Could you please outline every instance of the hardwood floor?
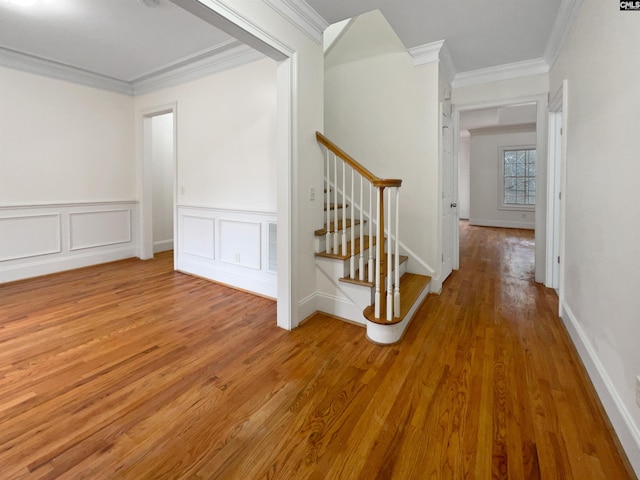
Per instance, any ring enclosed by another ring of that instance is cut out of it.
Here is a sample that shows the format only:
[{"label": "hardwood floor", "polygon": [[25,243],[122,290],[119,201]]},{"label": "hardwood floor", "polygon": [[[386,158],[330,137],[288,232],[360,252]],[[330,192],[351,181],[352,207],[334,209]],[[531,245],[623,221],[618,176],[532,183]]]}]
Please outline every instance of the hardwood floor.
[{"label": "hardwood floor", "polygon": [[0,479],[37,478],[98,479],[450,479],[621,479],[636,478],[620,454],[592,387],[558,317],[556,293],[532,282],[533,244],[531,232],[463,226],[461,233],[461,270],[452,274],[440,295],[428,297],[399,345],[383,347],[366,342],[364,329],[319,314],[291,333],[276,328],[276,303],[172,271],[170,254],[148,261],[129,260],[0,286]]}]

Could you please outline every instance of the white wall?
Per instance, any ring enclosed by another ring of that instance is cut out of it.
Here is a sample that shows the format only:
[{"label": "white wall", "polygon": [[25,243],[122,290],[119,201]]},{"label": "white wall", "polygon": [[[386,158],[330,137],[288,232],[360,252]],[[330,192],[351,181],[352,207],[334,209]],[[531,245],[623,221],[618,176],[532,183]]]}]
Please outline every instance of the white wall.
[{"label": "white wall", "polygon": [[458,159],[459,172],[458,175],[458,201],[459,215],[461,219],[469,219],[470,211],[470,136],[467,134],[463,136],[461,135],[459,140]]},{"label": "white wall", "polygon": [[636,12],[621,12],[611,4],[594,0],[584,0],[573,27],[551,72],[551,93],[557,91],[564,79],[568,79],[568,107],[563,114],[566,118],[566,184],[563,194],[565,201],[565,239],[562,251],[561,275],[562,315],[636,472],[640,476],[640,409],[635,400],[635,377],[640,374],[640,308],[637,289],[640,282],[640,224],[637,213],[637,182],[640,176],[638,121],[640,110],[640,91],[637,80],[640,75],[640,58],[634,48],[640,43],[640,30]]},{"label": "white wall", "polygon": [[135,184],[134,121],[133,99],[128,96],[0,67],[0,205],[24,205],[123,200],[134,200],[136,196]]},{"label": "white wall", "polygon": [[417,257],[407,266],[410,271],[432,275],[439,273],[438,248],[438,153],[439,69],[437,63],[415,67],[406,49],[378,10],[358,17],[327,55],[325,62],[325,134],[334,142],[379,177],[402,179],[401,196],[401,240]]},{"label": "white wall", "polygon": [[[163,110],[166,105],[175,105],[177,144],[177,193],[178,215],[176,257],[177,269],[269,296],[276,297],[276,274],[268,269],[268,224],[275,221],[277,206],[277,137],[276,133],[277,99],[276,62],[266,58],[203,78],[136,98],[139,123],[153,109]],[[155,208],[157,190],[170,189],[161,208],[164,215],[171,215],[173,179],[170,143],[161,147],[165,152],[168,176],[152,195]],[[154,208],[154,243],[160,229],[173,236],[172,226],[166,218],[158,219]],[[152,141],[153,157],[156,161],[156,142]],[[153,128],[160,117],[152,117]],[[171,124],[165,126],[170,134]],[[154,127],[152,137],[156,140]]]},{"label": "white wall", "polygon": [[151,121],[152,137],[152,146],[153,180],[152,197],[153,233],[154,253],[173,249],[173,223],[174,179],[175,173],[173,153],[174,135],[173,127],[174,117],[173,112],[152,117]]},{"label": "white wall", "polygon": [[276,106],[277,96],[276,73],[276,63],[269,59],[264,59],[194,81],[135,98],[136,110],[141,112],[175,102],[177,106],[177,169],[178,205],[184,205],[275,212],[277,207]]},{"label": "white wall", "polygon": [[135,182],[134,118],[133,99],[127,96],[0,67],[0,283],[134,256],[138,248],[136,229],[138,210]]},{"label": "white wall", "polygon": [[521,128],[507,127],[496,127],[470,130],[470,200],[469,221],[471,225],[534,229],[535,225],[535,211],[506,210],[498,208],[500,192],[499,175],[500,164],[499,149],[504,147],[525,146],[531,146],[535,148],[536,140],[535,125],[530,125],[523,132]]}]

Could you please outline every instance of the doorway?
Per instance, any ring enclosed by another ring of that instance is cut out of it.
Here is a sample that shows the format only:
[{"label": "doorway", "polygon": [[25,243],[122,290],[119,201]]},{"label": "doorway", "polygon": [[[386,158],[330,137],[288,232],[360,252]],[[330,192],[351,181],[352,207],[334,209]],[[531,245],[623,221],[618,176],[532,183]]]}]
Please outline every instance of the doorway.
[{"label": "doorway", "polygon": [[141,213],[142,225],[141,246],[141,259],[150,259],[158,252],[170,250],[174,250],[174,267],[175,263],[176,229],[176,157],[176,114],[177,106],[174,104],[166,106],[162,106],[145,111],[142,117],[143,141],[142,190]]},{"label": "doorway", "polygon": [[[546,258],[547,152],[546,146],[547,104],[546,96],[538,95],[497,102],[462,106],[457,104],[454,108],[454,168],[458,174],[458,207],[462,217],[468,216],[471,225],[534,229],[535,234],[535,281],[542,283],[546,280]],[[499,192],[500,184],[504,189],[504,173],[500,176],[498,148],[489,147],[491,159],[490,170],[483,171],[484,180],[493,182],[491,186],[484,185],[480,190],[493,196],[482,199],[485,210],[475,212],[471,205],[478,206],[473,196],[472,183],[481,179],[475,178],[471,164],[474,155],[471,150],[471,139],[465,137],[474,131],[479,136],[498,136],[502,134],[513,134],[515,144],[506,146],[525,146],[536,151],[536,172],[535,177],[536,199],[534,208],[524,209],[519,206],[511,211]],[[495,218],[488,218],[490,209],[498,213]],[[531,131],[529,136],[519,137],[518,134]],[[462,191],[468,187],[472,192]],[[459,251],[459,244],[453,247]]]}]

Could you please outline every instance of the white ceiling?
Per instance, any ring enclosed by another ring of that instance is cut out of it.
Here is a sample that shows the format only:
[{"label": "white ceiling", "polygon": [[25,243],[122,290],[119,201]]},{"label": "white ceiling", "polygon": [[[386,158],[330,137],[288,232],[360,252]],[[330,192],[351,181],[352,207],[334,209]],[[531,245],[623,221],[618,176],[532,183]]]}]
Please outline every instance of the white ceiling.
[{"label": "white ceiling", "polygon": [[150,7],[136,0],[39,0],[32,6],[23,6],[0,0],[0,47],[71,66],[127,82],[131,82],[191,59],[203,58],[229,45],[234,39],[167,0],[160,0],[156,6]]},{"label": "white ceiling", "polygon": [[[175,0],[25,0],[35,2],[30,8],[14,4],[23,0],[0,0],[0,64],[14,66],[16,54],[20,56],[20,62],[44,60],[50,64],[59,65],[127,84],[153,78],[196,61],[202,62],[242,45],[230,36],[174,4]],[[485,1],[437,0],[305,0],[266,0],[272,6],[284,5],[283,14],[293,5],[310,6],[330,24],[377,8],[382,12],[408,49],[444,39],[456,71],[463,72],[512,63],[543,58],[557,16],[564,11],[561,7],[577,0],[490,0]],[[13,56],[11,64],[5,60]]]},{"label": "white ceiling", "polygon": [[376,9],[380,10],[401,40],[408,49],[438,41],[445,40],[457,72],[464,72],[534,59],[543,57],[562,0],[475,0],[471,1],[451,0],[306,0],[308,4],[331,24]]}]

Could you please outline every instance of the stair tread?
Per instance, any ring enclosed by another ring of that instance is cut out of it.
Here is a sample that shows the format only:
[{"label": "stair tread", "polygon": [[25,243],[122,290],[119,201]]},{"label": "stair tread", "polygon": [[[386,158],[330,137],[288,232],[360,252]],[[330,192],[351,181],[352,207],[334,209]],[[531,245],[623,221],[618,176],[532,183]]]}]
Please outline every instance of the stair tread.
[{"label": "stair tread", "polygon": [[[330,204],[329,205],[329,209],[332,210],[346,208],[350,207],[349,206],[348,204],[336,204],[332,203]],[[327,210],[327,206],[325,203],[324,208],[325,212]]]},{"label": "stair tread", "polygon": [[377,319],[374,317],[375,313],[375,306],[372,305],[366,308],[363,313],[366,319],[371,322],[383,325],[392,325],[402,322],[405,317],[424,289],[431,282],[431,277],[417,274],[405,273],[400,280],[401,306],[400,317],[395,317],[389,321],[386,320],[386,292],[381,292],[381,306],[380,310],[382,318]]},{"label": "stair tread", "polygon": [[[347,244],[347,253],[346,255],[330,253],[326,252],[320,252],[314,253],[316,257],[330,258],[342,260],[347,260],[353,255],[359,254],[361,252],[360,245],[360,239],[359,237],[355,239],[354,249],[352,252],[352,246],[350,240]],[[368,236],[364,236],[364,247],[361,251],[367,250],[371,244],[371,246],[375,245],[376,241],[376,236],[372,239]]]},{"label": "stair tread", "polygon": [[[326,223],[323,228],[314,231],[314,236],[319,236],[326,235],[327,231]],[[353,225],[355,226],[360,224],[360,220],[355,220],[352,224],[352,219],[347,219],[345,228],[349,228]],[[335,232],[334,226],[335,222],[331,222],[329,228],[330,232],[333,233]],[[343,222],[342,220],[339,220],[338,225],[338,231],[344,230],[342,226]]]},{"label": "stair tread", "polygon": [[[342,277],[338,280],[346,283],[350,283],[364,286],[373,287],[375,283],[362,280],[358,279],[359,268],[356,272],[356,278],[353,279],[349,277]],[[408,256],[401,255],[399,261],[400,265],[401,264],[408,261]],[[363,277],[368,278],[368,264],[369,263],[365,262],[364,269],[365,273]],[[394,260],[395,256],[392,256],[392,264]]]}]

